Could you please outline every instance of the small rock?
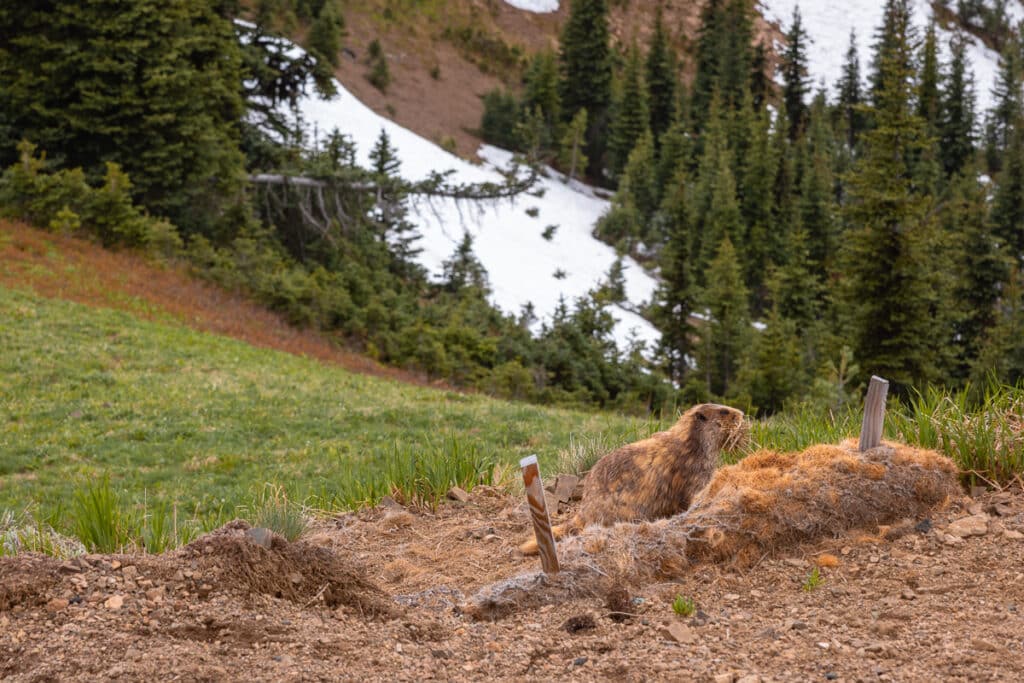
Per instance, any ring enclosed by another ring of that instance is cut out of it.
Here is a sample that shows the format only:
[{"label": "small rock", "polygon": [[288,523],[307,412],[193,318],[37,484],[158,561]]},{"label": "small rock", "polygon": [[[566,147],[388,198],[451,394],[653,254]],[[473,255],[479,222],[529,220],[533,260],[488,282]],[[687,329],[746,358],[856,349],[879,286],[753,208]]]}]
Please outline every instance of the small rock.
[{"label": "small rock", "polygon": [[760,598],[764,597],[765,594],[761,591],[756,589],[752,589],[749,591],[749,595],[753,598]]},{"label": "small rock", "polygon": [[977,498],[983,495],[988,491],[988,487],[983,485],[972,485],[970,495],[971,498]]},{"label": "small rock", "polygon": [[588,657],[584,656],[580,656],[573,660],[573,666],[579,667],[584,665],[588,661]]},{"label": "small rock", "polygon": [[560,502],[567,503],[571,501],[573,492],[574,492],[579,481],[579,477],[569,474],[561,474],[556,478],[553,492]]},{"label": "small rock", "polygon": [[943,534],[942,539],[944,543],[949,546],[954,546],[959,545],[963,543],[963,539],[959,537],[947,534]]},{"label": "small rock", "polygon": [[560,505],[560,501],[556,494],[548,491],[544,492],[545,503],[549,517],[559,513]]},{"label": "small rock", "polygon": [[971,647],[977,650],[992,652],[998,651],[999,647],[993,643],[980,638],[971,639]]},{"label": "small rock", "polygon": [[761,683],[761,677],[756,674],[748,674],[737,679],[736,683]]},{"label": "small rock", "polygon": [[69,600],[60,598],[53,598],[46,605],[46,611],[50,613],[56,613],[66,608],[69,604]]},{"label": "small rock", "polygon": [[594,618],[591,614],[583,614],[577,616],[571,617],[562,625],[562,629],[573,634],[592,630],[598,627]]},{"label": "small rock", "polygon": [[669,638],[681,644],[691,644],[697,641],[698,637],[697,633],[693,629],[686,625],[678,622],[674,622],[664,629],[663,634]]},{"label": "small rock", "polygon": [[785,558],[784,561],[787,565],[798,568],[802,568],[807,567],[809,563],[805,560],[801,558]]},{"label": "small rock", "polygon": [[1005,539],[1012,540],[1017,540],[1024,539],[1024,533],[1014,530],[1010,529],[1006,529],[1002,532]]},{"label": "small rock", "polygon": [[988,516],[984,514],[976,514],[956,520],[948,525],[946,530],[947,534],[960,538],[985,535],[988,531]]},{"label": "small rock", "polygon": [[111,561],[110,566],[111,570],[116,570],[122,567],[122,563],[116,559]]},{"label": "small rock", "polygon": [[119,610],[123,606],[124,602],[124,597],[120,595],[115,594],[107,599],[104,603],[104,607],[108,609],[115,610]]},{"label": "small rock", "polygon": [[394,510],[398,511],[405,510],[405,507],[400,504],[390,495],[385,495],[380,499],[379,507],[386,509]]},{"label": "small rock", "polygon": [[926,534],[932,530],[933,524],[930,518],[925,518],[916,524],[914,528],[917,532],[922,534]]},{"label": "small rock", "polygon": [[470,499],[470,494],[459,486],[453,486],[448,490],[446,495],[448,499],[464,503],[468,502]]},{"label": "small rock", "polygon": [[303,581],[303,577],[301,573],[297,572],[291,572],[288,577],[290,582],[295,585],[300,585]]},{"label": "small rock", "polygon": [[258,545],[267,548],[271,548],[274,534],[270,529],[260,527],[258,528],[251,528],[245,531],[245,536],[250,540]]},{"label": "small rock", "polygon": [[901,593],[901,598],[905,600],[914,600],[917,596],[911,588],[905,588]]},{"label": "small rock", "polygon": [[967,505],[967,511],[972,515],[980,515],[984,513],[984,505],[979,502],[975,502]]},{"label": "small rock", "polygon": [[59,571],[67,573],[79,573],[82,571],[81,567],[74,563],[70,561],[65,561],[59,566]]},{"label": "small rock", "polygon": [[145,591],[145,595],[147,599],[155,603],[162,602],[164,594],[164,590],[161,586],[160,588],[152,588]]},{"label": "small rock", "polygon": [[821,641],[823,642],[818,642],[816,643],[817,647],[822,648],[820,649],[826,650],[830,649],[831,645],[829,642],[827,642]]},{"label": "small rock", "polygon": [[128,579],[132,579],[136,578],[139,574],[138,568],[134,565],[123,566],[122,573],[123,576]]},{"label": "small rock", "polygon": [[205,598],[209,596],[213,589],[213,586],[207,583],[204,583],[199,586],[197,590],[197,594],[199,598]]},{"label": "small rock", "polygon": [[735,593],[727,593],[722,597],[727,601],[736,601],[740,599],[740,595]]},{"label": "small rock", "polygon": [[731,672],[726,673],[718,674],[714,676],[714,683],[733,683],[737,680],[737,676]]}]

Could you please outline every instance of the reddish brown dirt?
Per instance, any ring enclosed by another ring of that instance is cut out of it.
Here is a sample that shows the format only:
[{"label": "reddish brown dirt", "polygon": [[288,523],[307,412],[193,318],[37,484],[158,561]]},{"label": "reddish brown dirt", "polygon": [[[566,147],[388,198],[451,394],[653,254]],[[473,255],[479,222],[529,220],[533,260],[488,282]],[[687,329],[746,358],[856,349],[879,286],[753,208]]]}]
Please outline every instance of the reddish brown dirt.
[{"label": "reddish brown dirt", "polygon": [[[766,558],[742,574],[725,567],[703,567],[675,583],[646,586],[626,601],[635,615],[620,622],[611,619],[603,598],[578,599],[489,623],[475,622],[453,610],[463,596],[496,579],[534,568],[537,560],[519,557],[515,547],[527,534],[527,521],[516,500],[489,489],[477,489],[468,503],[446,505],[433,512],[385,507],[318,523],[306,540],[272,550],[257,548],[245,553],[246,571],[239,571],[239,556],[217,537],[162,556],[87,556],[65,563],[34,555],[0,560],[0,678],[13,681],[76,680],[501,680],[705,680],[709,681],[876,680],[1016,680],[1024,667],[1024,539],[1024,495],[1018,490],[966,500],[932,519],[933,526],[894,538],[879,528]],[[944,530],[950,522],[974,513],[988,517],[979,534],[950,545]],[[361,608],[352,596],[378,597],[378,586],[396,608],[391,615]],[[693,597],[700,611],[688,620],[674,615],[669,604],[676,593]],[[811,591],[801,587],[822,552],[836,556],[820,571],[824,581]],[[327,575],[354,589],[344,600],[316,589]],[[306,553],[311,558],[308,570],[294,564]]]},{"label": "reddish brown dirt", "polygon": [[244,297],[192,278],[186,268],[157,264],[136,253],[124,251],[110,251],[88,241],[41,231],[20,222],[0,220],[0,286],[25,289],[45,297],[64,299],[91,306],[125,310],[146,319],[171,320],[198,330],[235,338],[259,347],[275,349],[339,365],[351,371],[422,385],[440,386],[419,375],[384,366],[365,356],[341,348],[324,335],[291,326],[282,317],[270,312]]},{"label": "reddish brown dirt", "polygon": [[[476,134],[483,113],[482,98],[485,93],[503,84],[503,79],[493,73],[487,73],[467,59],[452,43],[440,37],[444,26],[477,25],[508,44],[520,46],[527,56],[543,49],[557,49],[561,28],[568,15],[569,1],[563,0],[557,13],[539,14],[518,10],[500,0],[460,0],[446,3],[444,19],[417,25],[401,19],[388,23],[380,18],[385,4],[376,0],[367,0],[345,7],[347,30],[345,45],[355,55],[343,54],[336,73],[339,80],[361,101],[378,113],[436,143],[449,136],[455,143],[455,153],[472,160],[482,140]],[[657,5],[663,6],[665,26],[679,54],[690,53],[699,27],[699,16],[704,3],[675,0],[636,0],[612,4],[609,20],[613,43],[627,47],[635,39],[642,48],[649,42]],[[368,45],[379,38],[387,56],[392,82],[384,93],[366,81]],[[771,51],[782,36],[778,28],[755,16],[755,40],[764,42]],[[682,59],[681,74],[688,79],[692,76],[692,60]],[[517,90],[519,84],[505,73],[505,86]],[[436,67],[440,76],[435,79],[430,72]],[[367,146],[373,141],[356,141]]]}]

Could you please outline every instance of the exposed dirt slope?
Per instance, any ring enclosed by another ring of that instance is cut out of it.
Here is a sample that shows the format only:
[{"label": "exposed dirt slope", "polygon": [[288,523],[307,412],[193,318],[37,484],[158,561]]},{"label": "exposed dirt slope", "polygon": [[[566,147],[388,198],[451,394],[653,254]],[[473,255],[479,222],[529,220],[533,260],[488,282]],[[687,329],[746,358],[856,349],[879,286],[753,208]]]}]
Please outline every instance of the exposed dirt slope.
[{"label": "exposed dirt slope", "polygon": [[[481,680],[706,680],[710,681],[873,680],[1014,680],[1024,668],[1024,493],[989,494],[950,511],[901,535],[876,529],[764,559],[744,573],[707,565],[678,583],[646,586],[625,603],[635,616],[615,622],[602,598],[581,598],[510,616],[499,622],[474,622],[451,609],[466,594],[495,579],[534,567],[536,560],[519,557],[514,547],[527,534],[527,522],[517,500],[480,488],[466,505],[446,505],[434,512],[387,507],[322,523],[314,534],[286,551],[255,548],[243,563],[218,539],[202,538],[187,548],[162,556],[88,556],[65,563],[34,555],[0,560],[0,679],[15,681],[74,678],[78,680]],[[359,594],[376,600],[379,588],[389,594],[397,610],[391,616],[360,607]],[[833,553],[836,565],[821,569],[822,583],[809,592],[801,587],[821,553]],[[677,593],[693,597],[700,611],[686,620],[673,614],[669,603]],[[353,592],[318,591],[324,576],[345,576]],[[287,564],[305,552],[315,559],[309,571]]]},{"label": "exposed dirt slope", "polygon": [[[386,12],[394,4],[381,0],[365,0],[346,4],[345,15],[348,36],[343,41],[350,52],[344,54],[337,75],[342,84],[373,110],[428,139],[439,143],[447,136],[455,140],[457,154],[472,159],[481,141],[474,131],[480,126],[483,94],[500,85],[517,89],[522,72],[490,59],[484,50],[460,48],[455,40],[445,36],[445,30],[474,29],[479,41],[521,50],[524,66],[529,56],[542,49],[557,48],[561,27],[568,15],[569,1],[563,0],[555,14],[537,14],[516,9],[502,0],[454,0],[442,3],[427,3],[404,12]],[[665,25],[680,55],[689,52],[699,27],[699,15],[704,3],[678,0],[635,0],[612,4],[610,20],[613,42],[627,47],[635,38],[642,47],[648,43],[657,6],[663,6]],[[368,46],[373,39],[379,39],[387,54],[392,83],[384,94],[366,80]],[[776,27],[756,16],[756,33],[770,48],[781,35]],[[691,72],[692,65],[685,58],[680,68],[685,76]]]}]

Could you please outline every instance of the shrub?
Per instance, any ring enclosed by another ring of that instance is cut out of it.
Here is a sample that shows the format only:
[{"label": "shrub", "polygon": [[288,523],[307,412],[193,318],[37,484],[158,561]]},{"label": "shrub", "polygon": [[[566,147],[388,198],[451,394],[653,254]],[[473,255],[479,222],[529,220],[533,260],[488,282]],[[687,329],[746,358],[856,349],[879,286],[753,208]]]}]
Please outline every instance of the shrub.
[{"label": "shrub", "polygon": [[487,142],[503,148],[515,150],[519,148],[519,141],[516,132],[519,119],[519,107],[515,97],[510,93],[499,87],[486,93],[483,99],[484,110],[482,116],[480,133],[482,138]]}]

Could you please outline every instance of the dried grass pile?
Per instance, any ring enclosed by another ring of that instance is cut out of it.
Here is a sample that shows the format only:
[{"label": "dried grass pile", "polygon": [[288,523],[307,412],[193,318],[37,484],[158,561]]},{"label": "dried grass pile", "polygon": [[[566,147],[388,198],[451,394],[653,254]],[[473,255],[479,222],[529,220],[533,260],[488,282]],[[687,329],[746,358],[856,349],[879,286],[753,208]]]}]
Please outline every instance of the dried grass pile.
[{"label": "dried grass pile", "polygon": [[666,520],[636,524],[619,524],[611,528],[590,527],[580,536],[563,543],[559,549],[566,575],[553,579],[534,576],[518,577],[481,590],[465,609],[478,617],[493,618],[524,603],[555,601],[568,590],[575,594],[600,593],[611,587],[678,578],[698,563],[729,563],[748,566],[762,557],[799,544],[842,535],[853,529],[875,530],[878,526],[906,518],[923,519],[961,493],[954,461],[936,452],[889,442],[863,453],[857,451],[854,440],[839,445],[816,445],[800,453],[756,452],[735,465],[720,468],[686,512]]}]

